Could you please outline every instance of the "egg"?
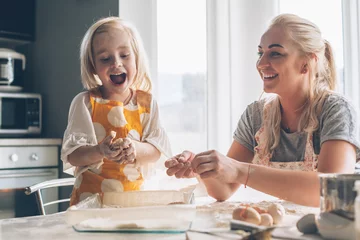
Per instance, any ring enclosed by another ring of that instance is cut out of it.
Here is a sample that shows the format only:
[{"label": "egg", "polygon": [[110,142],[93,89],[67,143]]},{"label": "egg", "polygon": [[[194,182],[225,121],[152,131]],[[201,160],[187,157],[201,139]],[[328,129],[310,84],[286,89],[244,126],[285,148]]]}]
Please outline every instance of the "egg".
[{"label": "egg", "polygon": [[281,223],[285,214],[285,210],[283,206],[277,203],[272,203],[268,208],[268,213],[272,216],[274,224],[278,224]]},{"label": "egg", "polygon": [[264,226],[272,226],[273,224],[273,218],[270,214],[266,213],[262,213],[261,215],[260,213],[261,221],[259,225]]},{"label": "egg", "polygon": [[261,221],[261,217],[260,215],[254,208],[250,207],[240,207],[235,209],[234,210],[232,215],[233,217],[233,219],[243,221],[254,224],[259,225]]}]

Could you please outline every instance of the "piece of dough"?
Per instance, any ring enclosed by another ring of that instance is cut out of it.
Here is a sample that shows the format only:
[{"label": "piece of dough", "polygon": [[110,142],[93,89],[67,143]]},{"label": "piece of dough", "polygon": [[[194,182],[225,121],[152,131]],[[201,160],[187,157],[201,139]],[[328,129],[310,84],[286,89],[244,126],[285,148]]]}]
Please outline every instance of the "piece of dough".
[{"label": "piece of dough", "polygon": [[262,213],[261,215],[260,213],[261,219],[260,225],[263,226],[272,226],[273,224],[273,218],[270,214],[266,213]]},{"label": "piece of dough", "polygon": [[283,206],[277,203],[272,203],[268,208],[268,213],[273,217],[274,223],[274,224],[278,224],[281,223],[285,214],[285,210]]},{"label": "piece of dough", "polygon": [[261,221],[261,217],[260,215],[254,208],[250,207],[240,207],[233,210],[233,219],[237,220],[244,221],[258,225],[259,225]]}]

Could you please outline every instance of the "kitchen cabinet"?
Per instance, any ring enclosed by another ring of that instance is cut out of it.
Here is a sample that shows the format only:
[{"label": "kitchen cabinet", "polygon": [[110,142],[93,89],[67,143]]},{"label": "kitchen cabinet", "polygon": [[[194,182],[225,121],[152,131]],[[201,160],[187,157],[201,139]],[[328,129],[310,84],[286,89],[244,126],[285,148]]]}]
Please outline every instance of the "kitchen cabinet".
[{"label": "kitchen cabinet", "polygon": [[[59,177],[59,147],[61,144],[61,139],[8,139],[0,138],[0,200],[0,219],[38,215],[40,213],[37,206],[37,202],[34,194],[29,196],[25,195],[25,188],[32,185],[49,180],[56,179]],[[58,189],[45,189],[42,195],[45,202],[57,200],[59,195]],[[54,205],[46,209],[48,213],[54,213],[58,211],[58,205]]]},{"label": "kitchen cabinet", "polygon": [[5,39],[14,40],[31,41],[35,41],[35,0],[0,0],[0,38]]}]

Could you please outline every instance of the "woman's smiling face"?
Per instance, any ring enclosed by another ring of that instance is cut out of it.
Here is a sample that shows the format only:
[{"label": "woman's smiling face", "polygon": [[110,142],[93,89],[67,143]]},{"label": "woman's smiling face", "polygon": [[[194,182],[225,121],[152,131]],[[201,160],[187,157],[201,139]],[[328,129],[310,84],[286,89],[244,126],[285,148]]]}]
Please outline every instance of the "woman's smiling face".
[{"label": "woman's smiling face", "polygon": [[137,71],[136,66],[136,58],[132,48],[128,34],[122,30],[113,28],[109,31],[96,34],[94,37],[92,47],[95,69],[95,74],[97,74],[103,85],[104,90],[109,94],[122,94],[130,87],[134,80]]},{"label": "woman's smiling face", "polygon": [[303,77],[307,75],[303,71],[306,61],[305,57],[302,57],[300,53],[294,45],[293,42],[284,30],[284,29],[278,26],[273,26],[264,33],[261,39],[260,45],[258,47],[259,58],[256,65],[258,71],[264,83],[264,91],[268,93],[275,93],[282,96],[295,93],[300,90],[306,90],[309,86],[308,81]]}]

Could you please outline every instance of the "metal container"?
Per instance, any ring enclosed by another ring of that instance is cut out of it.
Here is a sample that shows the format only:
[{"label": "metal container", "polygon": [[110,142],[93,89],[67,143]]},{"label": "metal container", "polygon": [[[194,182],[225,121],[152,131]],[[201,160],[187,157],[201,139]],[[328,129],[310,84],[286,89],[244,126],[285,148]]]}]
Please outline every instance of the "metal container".
[{"label": "metal container", "polygon": [[320,212],[331,212],[354,221],[355,212],[354,209],[354,204],[357,193],[354,189],[354,184],[356,180],[360,180],[360,174],[320,174]]}]

